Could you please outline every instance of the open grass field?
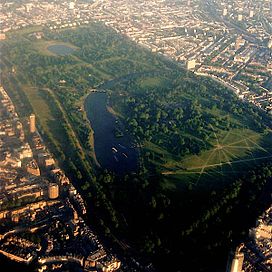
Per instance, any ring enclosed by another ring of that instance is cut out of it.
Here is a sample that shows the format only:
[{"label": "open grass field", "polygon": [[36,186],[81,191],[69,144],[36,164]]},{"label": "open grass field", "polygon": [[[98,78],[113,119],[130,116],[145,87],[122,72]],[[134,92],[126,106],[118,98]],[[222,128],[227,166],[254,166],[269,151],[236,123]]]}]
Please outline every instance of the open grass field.
[{"label": "open grass field", "polygon": [[63,149],[63,145],[67,144],[67,139],[66,134],[62,126],[60,126],[60,117],[56,110],[58,110],[57,105],[50,103],[46,99],[44,91],[38,89],[30,86],[22,86],[22,90],[27,97],[32,107],[34,112],[38,118],[39,123],[42,129],[42,132],[46,134],[49,138],[54,139],[54,143],[56,144],[59,149]]},{"label": "open grass field", "polygon": [[141,88],[149,89],[150,88],[162,87],[168,84],[168,80],[165,79],[167,78],[158,77],[154,76],[152,77],[146,77],[143,79],[137,81],[137,83],[140,87]]},{"label": "open grass field", "polygon": [[56,56],[58,55],[54,53],[49,50],[48,49],[49,46],[56,45],[63,45],[72,48],[76,50],[79,49],[79,48],[74,45],[70,43],[57,41],[53,40],[35,40],[37,41],[33,42],[33,48],[37,50],[40,54],[51,56]]},{"label": "open grass field", "polygon": [[237,129],[231,130],[219,136],[215,133],[216,140],[212,143],[214,148],[208,151],[204,151],[201,155],[197,156],[190,156],[186,158],[181,162],[184,168],[190,170],[194,170],[201,169],[202,172],[207,168],[223,164],[227,164],[234,160],[239,158],[244,157],[250,152],[258,147],[258,142],[260,141],[261,135],[247,129],[244,130]]},{"label": "open grass field", "polygon": [[272,131],[260,134],[248,129],[233,129],[228,131],[219,133],[214,133],[214,138],[211,142],[213,147],[210,149],[202,152],[198,155],[190,155],[183,158],[180,161],[176,160],[172,160],[167,162],[162,170],[162,174],[166,176],[173,176],[174,181],[182,179],[195,184],[204,181],[208,181],[212,177],[217,176],[221,179],[227,179],[229,175],[234,175],[238,173],[242,174],[247,169],[256,165],[265,160],[272,160]]},{"label": "open grass field", "polygon": [[60,117],[57,113],[57,107],[55,104],[49,103],[46,98],[44,93],[40,90],[30,85],[22,84],[14,77],[10,75],[10,79],[5,79],[5,85],[8,89],[10,95],[13,101],[15,102],[17,111],[19,112],[21,117],[26,121],[28,117],[32,112],[36,114],[38,121],[41,133],[46,135],[49,140],[50,138],[52,142],[58,150],[62,150],[63,146],[67,145],[67,135],[65,131],[61,125],[60,127]]}]

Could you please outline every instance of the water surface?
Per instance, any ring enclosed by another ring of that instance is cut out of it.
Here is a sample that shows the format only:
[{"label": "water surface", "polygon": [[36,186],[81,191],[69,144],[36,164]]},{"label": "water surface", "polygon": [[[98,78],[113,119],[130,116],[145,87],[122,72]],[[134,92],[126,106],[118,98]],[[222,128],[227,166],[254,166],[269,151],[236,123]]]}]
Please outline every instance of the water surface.
[{"label": "water surface", "polygon": [[[138,151],[132,138],[125,130],[123,125],[117,117],[108,111],[107,106],[107,93],[92,93],[85,99],[85,109],[89,120],[94,131],[94,146],[96,157],[100,165],[104,168],[113,171],[120,176],[130,172],[136,172],[138,168]],[[123,136],[119,137],[116,137],[116,130],[118,127],[118,132],[122,131]]]},{"label": "water surface", "polygon": [[66,45],[61,44],[57,44],[55,45],[51,45],[47,47],[48,50],[53,53],[58,55],[63,56],[68,55],[74,52],[75,50],[75,49],[70,47]]}]

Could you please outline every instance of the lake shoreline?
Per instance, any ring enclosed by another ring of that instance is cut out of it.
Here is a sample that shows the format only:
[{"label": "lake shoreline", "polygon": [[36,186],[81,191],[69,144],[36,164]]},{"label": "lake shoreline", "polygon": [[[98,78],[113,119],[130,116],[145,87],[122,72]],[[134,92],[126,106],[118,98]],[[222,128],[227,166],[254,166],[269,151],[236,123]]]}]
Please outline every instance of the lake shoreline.
[{"label": "lake shoreline", "polygon": [[[118,117],[118,115],[108,104],[106,93],[94,93],[92,92],[85,95],[83,100],[84,106],[84,115],[88,120],[90,126],[93,132],[92,136],[94,141],[93,142],[95,156],[97,161],[102,168],[112,171],[118,175],[122,175],[138,171],[138,167],[139,153],[138,149],[134,147],[132,137],[126,133],[123,125]],[[124,135],[117,137],[115,131],[121,129]]]},{"label": "lake shoreline", "polygon": [[72,47],[65,44],[61,44],[60,42],[59,44],[55,43],[57,44],[48,45],[46,49],[50,52],[56,55],[61,56],[66,56],[72,54],[75,50],[76,49]]},{"label": "lake shoreline", "polygon": [[91,93],[90,91],[89,93],[86,93],[82,98],[81,96],[80,103],[80,107],[82,110],[84,120],[86,121],[88,125],[91,130],[90,134],[89,135],[89,141],[91,146],[93,150],[91,155],[95,163],[98,168],[102,168],[100,164],[97,159],[94,146],[94,131],[92,127],[91,123],[88,117],[87,116],[86,104],[86,100]]}]

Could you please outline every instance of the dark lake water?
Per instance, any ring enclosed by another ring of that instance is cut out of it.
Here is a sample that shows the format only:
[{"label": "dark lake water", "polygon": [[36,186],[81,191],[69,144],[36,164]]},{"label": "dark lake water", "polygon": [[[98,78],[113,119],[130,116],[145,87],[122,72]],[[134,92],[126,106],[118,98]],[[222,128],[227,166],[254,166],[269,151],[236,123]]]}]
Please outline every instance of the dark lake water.
[{"label": "dark lake water", "polygon": [[48,50],[53,53],[59,55],[63,56],[68,55],[74,52],[76,50],[72,48],[65,45],[57,44],[56,45],[52,45],[47,47]]},{"label": "dark lake water", "polygon": [[[85,99],[85,109],[89,120],[94,131],[94,146],[97,159],[102,168],[112,171],[119,175],[123,175],[130,172],[136,172],[138,168],[138,150],[135,145],[131,136],[127,134],[121,122],[111,113],[107,109],[107,93],[92,93]],[[116,137],[116,129],[123,132],[123,137]]]}]

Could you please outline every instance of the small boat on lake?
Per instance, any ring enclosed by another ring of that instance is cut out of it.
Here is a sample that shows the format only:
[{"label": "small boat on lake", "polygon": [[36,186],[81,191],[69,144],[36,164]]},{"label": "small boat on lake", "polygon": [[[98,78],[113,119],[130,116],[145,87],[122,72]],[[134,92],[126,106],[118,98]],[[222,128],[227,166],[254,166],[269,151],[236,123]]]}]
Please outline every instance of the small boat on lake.
[{"label": "small boat on lake", "polygon": [[118,163],[119,159],[114,155],[115,162],[116,160]]},{"label": "small boat on lake", "polygon": [[126,149],[126,147],[120,144],[118,144],[121,148]]}]

